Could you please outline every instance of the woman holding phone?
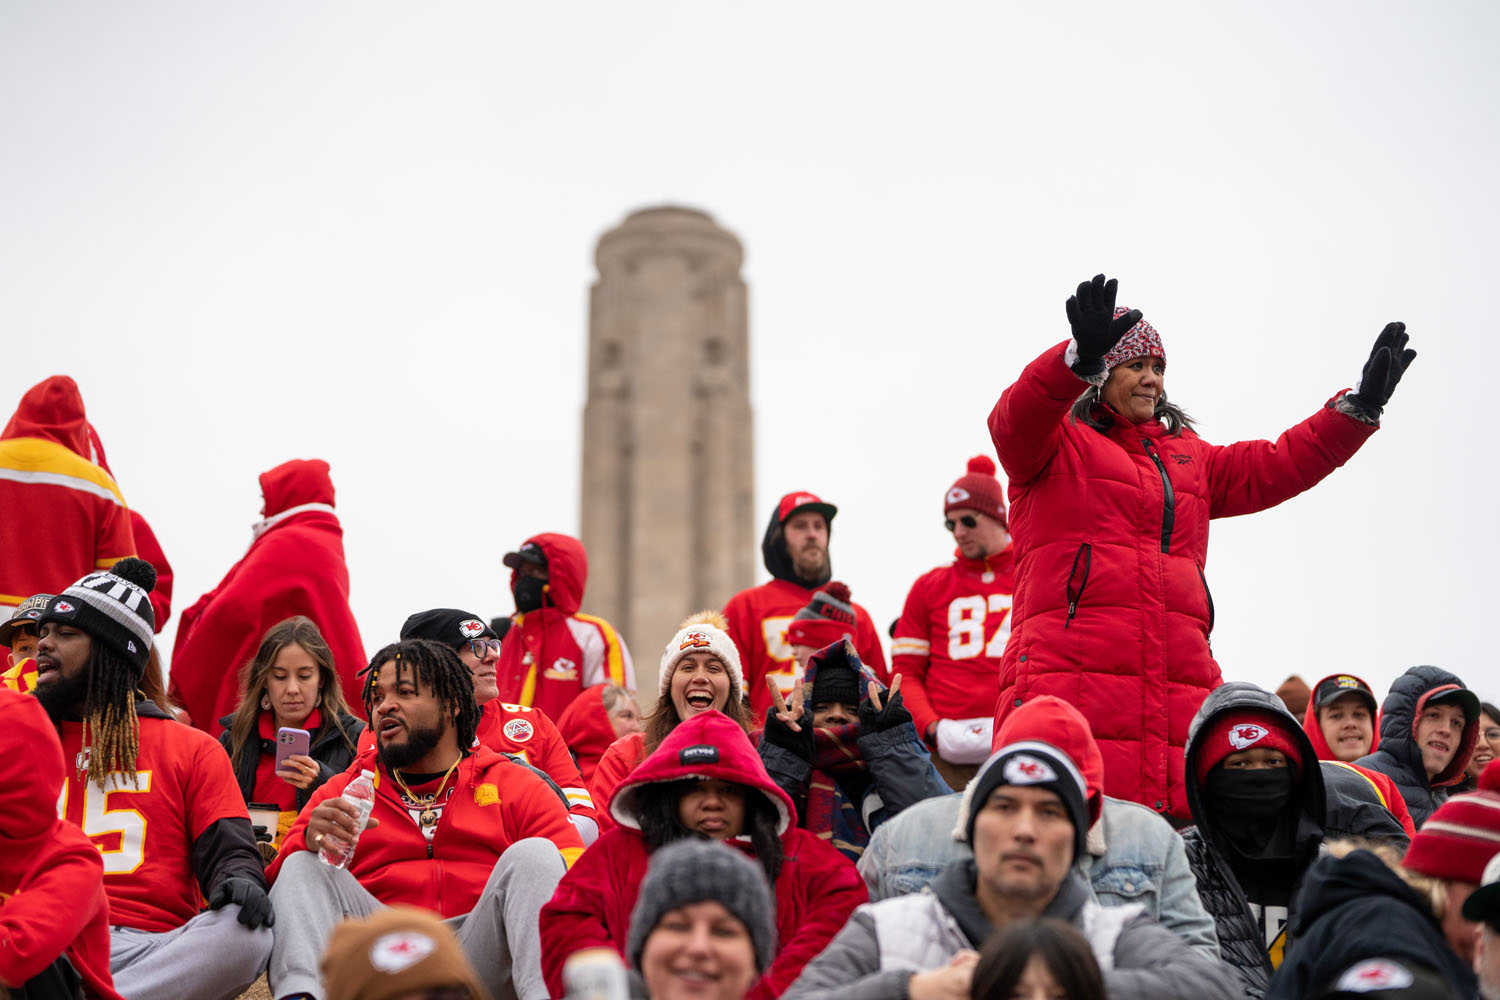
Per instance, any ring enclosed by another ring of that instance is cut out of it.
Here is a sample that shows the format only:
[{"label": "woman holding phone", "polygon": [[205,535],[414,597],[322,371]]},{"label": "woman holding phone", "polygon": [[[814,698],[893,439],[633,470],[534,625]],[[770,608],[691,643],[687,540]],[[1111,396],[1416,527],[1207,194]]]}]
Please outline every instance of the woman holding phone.
[{"label": "woman holding phone", "polygon": [[246,804],[281,814],[272,835],[275,846],[302,806],[325,780],[349,768],[365,723],[352,715],[344,699],[330,648],[313,620],[299,615],[272,626],[264,636],[253,660],[242,669],[242,694],[235,712],[219,721],[225,728],[219,740],[228,753]]}]

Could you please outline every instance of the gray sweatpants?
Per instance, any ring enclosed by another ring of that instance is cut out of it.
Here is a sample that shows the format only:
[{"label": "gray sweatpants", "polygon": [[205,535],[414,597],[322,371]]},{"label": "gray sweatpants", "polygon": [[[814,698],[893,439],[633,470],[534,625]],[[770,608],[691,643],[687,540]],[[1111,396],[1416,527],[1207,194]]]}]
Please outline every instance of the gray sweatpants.
[{"label": "gray sweatpants", "polygon": [[232,1000],[249,987],[265,968],[272,951],[273,934],[270,927],[249,929],[238,923],[239,905],[231,903],[220,909],[202,912],[178,928],[160,933],[124,927],[111,927],[110,966],[116,992],[128,1000],[157,1000],[164,997],[180,1000]]},{"label": "gray sweatpants", "polygon": [[[566,868],[555,844],[541,837],[514,842],[499,858],[472,912],[447,919],[475,972],[495,999],[547,1000],[540,961],[539,918],[540,908],[551,898]],[[333,929],[347,917],[365,917],[384,906],[348,872],[322,863],[313,851],[300,851],[285,860],[270,894],[276,913],[276,934],[268,971],[273,997],[283,997],[305,993],[319,1000],[325,996],[319,972],[322,955]]]}]

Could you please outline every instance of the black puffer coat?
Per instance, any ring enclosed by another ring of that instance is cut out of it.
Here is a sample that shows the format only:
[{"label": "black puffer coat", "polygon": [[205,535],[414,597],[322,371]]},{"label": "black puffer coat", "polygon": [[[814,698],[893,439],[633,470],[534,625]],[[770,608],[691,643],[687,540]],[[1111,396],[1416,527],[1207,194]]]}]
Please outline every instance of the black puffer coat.
[{"label": "black puffer coat", "polygon": [[1322,857],[1308,869],[1290,928],[1291,944],[1265,995],[1270,1000],[1294,1000],[1322,994],[1349,967],[1365,959],[1384,957],[1429,968],[1447,980],[1460,998],[1477,996],[1476,976],[1447,943],[1444,934],[1422,898],[1369,851],[1355,851],[1343,858]]},{"label": "black puffer coat", "polygon": [[1419,828],[1448,797],[1448,787],[1462,782],[1466,765],[1478,738],[1479,723],[1477,718],[1466,721],[1459,747],[1449,767],[1429,781],[1415,737],[1415,724],[1430,697],[1466,687],[1458,677],[1434,665],[1413,666],[1395,680],[1382,705],[1379,749],[1354,763],[1388,775],[1394,780],[1402,794],[1415,825]]},{"label": "black puffer coat", "polygon": [[[1190,725],[1186,748],[1185,784],[1190,807],[1199,825],[1184,832],[1187,858],[1196,878],[1200,899],[1216,925],[1223,960],[1238,972],[1247,997],[1257,1000],[1264,995],[1273,971],[1259,925],[1227,859],[1222,830],[1210,829],[1196,776],[1200,737],[1206,726],[1223,713],[1253,709],[1285,715],[1287,734],[1297,742],[1301,762],[1315,762],[1316,753],[1302,728],[1277,696],[1249,683],[1229,682],[1212,691]],[[1301,766],[1294,791],[1298,816],[1294,846],[1297,867],[1304,873],[1315,858],[1324,837],[1355,836],[1392,841],[1404,848],[1406,840],[1400,824],[1379,804],[1373,793],[1345,780],[1338,766],[1325,763],[1322,767]]]},{"label": "black puffer coat", "polygon": [[[354,760],[355,754],[350,745],[357,746],[359,738],[366,727],[365,722],[349,714],[341,714],[339,718],[348,736],[348,744],[335,725],[326,722],[313,734],[309,754],[319,765],[319,776],[307,789],[297,790],[296,804],[299,811],[305,806],[315,791],[330,778],[347,770]],[[233,716],[225,716],[219,720],[225,731],[219,735],[219,742],[231,756],[231,761],[242,796],[248,805],[253,794],[260,754],[275,755],[276,745],[274,740],[253,736],[256,743],[256,753],[244,753],[242,761],[233,761],[230,728]]]}]

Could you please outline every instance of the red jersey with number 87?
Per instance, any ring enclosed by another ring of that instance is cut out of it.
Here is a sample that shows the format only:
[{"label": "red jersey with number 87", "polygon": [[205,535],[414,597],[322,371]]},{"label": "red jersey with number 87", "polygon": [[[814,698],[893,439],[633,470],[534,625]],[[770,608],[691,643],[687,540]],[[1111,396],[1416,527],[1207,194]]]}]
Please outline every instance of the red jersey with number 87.
[{"label": "red jersey with number 87", "polygon": [[87,756],[82,747],[82,722],[63,722],[61,736],[67,777],[58,806],[59,817],[79,826],[101,851],[110,924],[154,932],[171,930],[189,921],[205,905],[193,865],[193,844],[218,819],[249,816],[227,755],[215,739],[196,729],[168,719],[142,718],[135,781],[128,775],[112,771],[104,788],[87,780]]}]

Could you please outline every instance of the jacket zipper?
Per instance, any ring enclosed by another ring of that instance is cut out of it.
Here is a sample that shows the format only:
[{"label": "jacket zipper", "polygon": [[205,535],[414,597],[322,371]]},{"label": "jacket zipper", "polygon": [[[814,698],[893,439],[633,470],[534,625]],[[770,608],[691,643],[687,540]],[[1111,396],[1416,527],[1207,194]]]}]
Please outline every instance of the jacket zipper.
[{"label": "jacket zipper", "polygon": [[[1065,631],[1074,617],[1085,586],[1088,578],[1091,562],[1091,543],[1082,543],[1076,551],[1066,588],[1068,603],[1068,610],[1065,625]],[[1075,590],[1074,581],[1078,574],[1080,558],[1083,560],[1083,574]]]},{"label": "jacket zipper", "polygon": [[1143,437],[1142,442],[1146,451],[1158,470],[1164,488],[1163,503],[1163,511],[1160,548],[1162,553],[1168,553],[1174,521],[1174,493],[1169,477],[1152,441]]},{"label": "jacket zipper", "polygon": [[1205,593],[1208,603],[1210,613],[1209,622],[1209,631],[1211,632],[1214,626],[1215,618],[1215,611],[1214,604],[1210,589],[1206,580],[1206,576],[1202,567],[1198,566],[1197,568]]}]

